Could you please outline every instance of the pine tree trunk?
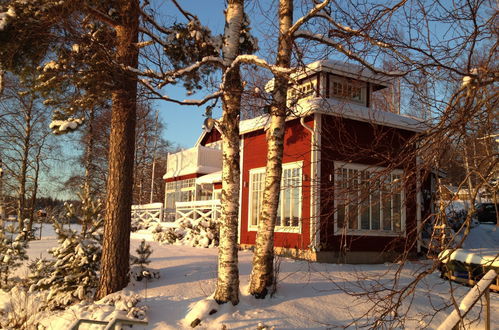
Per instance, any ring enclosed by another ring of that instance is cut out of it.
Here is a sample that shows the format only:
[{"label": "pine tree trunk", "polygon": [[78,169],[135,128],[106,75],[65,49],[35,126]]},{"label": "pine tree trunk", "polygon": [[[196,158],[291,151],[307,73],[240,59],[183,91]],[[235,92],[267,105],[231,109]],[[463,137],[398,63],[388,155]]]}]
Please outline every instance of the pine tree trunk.
[{"label": "pine tree trunk", "polygon": [[[118,71],[114,82],[116,89],[112,94],[112,111],[109,156],[109,173],[107,183],[107,196],[106,203],[104,235],[99,284],[95,298],[99,299],[109,294],[123,289],[128,283],[131,213],[135,133],[137,84],[135,78],[126,72]],[[138,61],[138,50],[135,44],[138,39],[138,28],[139,2],[135,0],[122,0],[116,6],[121,18],[120,24],[116,28],[116,62],[136,69]]]},{"label": "pine tree trunk", "polygon": [[[253,267],[250,279],[250,293],[257,298],[265,298],[268,292],[268,288],[273,282],[274,235],[281,186],[282,166],[286,112],[286,106],[288,79],[276,75],[273,96],[273,103],[271,107],[271,123],[267,133],[267,141],[268,147],[266,173],[262,207],[259,219],[253,262]],[[289,68],[290,64],[292,48],[292,38],[287,33],[293,22],[293,0],[281,0],[279,8],[279,41],[276,65],[283,68]]]},{"label": "pine tree trunk", "polygon": [[[238,246],[237,241],[238,231],[239,191],[240,187],[239,146],[240,141],[239,132],[239,121],[241,98],[243,88],[239,71],[239,67],[231,70],[227,75],[222,100],[223,111],[221,125],[223,146],[222,193],[222,208],[218,265],[218,272],[217,285],[214,298],[219,304],[230,302],[234,305],[238,304],[239,300]],[[232,61],[239,52],[239,37],[243,21],[244,5],[244,0],[230,0],[226,13],[226,27],[223,51],[224,60]]]}]

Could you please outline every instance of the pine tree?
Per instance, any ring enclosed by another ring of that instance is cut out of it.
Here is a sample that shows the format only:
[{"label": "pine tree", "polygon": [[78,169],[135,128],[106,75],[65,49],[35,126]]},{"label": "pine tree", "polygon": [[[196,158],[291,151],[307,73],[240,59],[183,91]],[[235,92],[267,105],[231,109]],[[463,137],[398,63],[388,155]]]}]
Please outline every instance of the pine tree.
[{"label": "pine tree", "polygon": [[41,259],[30,267],[35,271],[30,276],[31,282],[30,291],[41,290],[49,290],[46,300],[46,307],[50,309],[62,308],[81,300],[92,298],[98,285],[98,273],[102,249],[102,232],[103,220],[101,214],[103,204],[99,201],[92,201],[87,188],[80,196],[81,206],[79,210],[75,208],[73,204],[65,204],[67,211],[66,218],[78,217],[82,225],[82,232],[63,227],[63,221],[53,219],[53,225],[58,236],[59,245],[49,251],[54,257],[54,261],[48,261]]},{"label": "pine tree", "polygon": [[[87,0],[57,1],[51,0],[13,1],[0,3],[0,11],[3,15],[0,24],[0,70],[11,70],[18,73],[26,66],[46,62],[40,66],[39,89],[47,94],[46,104],[56,109],[51,127],[58,134],[76,129],[83,123],[78,111],[92,108],[97,103],[112,99],[111,126],[109,141],[108,172],[106,192],[105,223],[102,260],[97,298],[122,289],[128,284],[131,211],[136,117],[137,80],[146,85],[157,78],[160,86],[176,82],[177,77],[169,74],[156,76],[150,73],[157,70],[157,63],[166,63],[167,67],[158,71],[170,72],[172,66],[177,69],[216,53],[210,42],[203,42],[205,30],[199,27],[197,19],[193,19],[187,24],[174,24],[171,30],[163,28],[146,13],[147,4],[141,9],[138,0],[123,0],[109,1]],[[154,70],[147,70],[148,79],[137,79],[139,52],[140,48],[150,45],[151,41],[163,49],[159,62],[154,62]],[[213,69],[207,68],[199,71],[185,71],[186,88],[198,88],[200,76]],[[143,15],[143,23],[151,24],[159,33],[149,33],[149,29],[141,29],[149,42],[139,43],[139,15]],[[72,97],[57,97],[64,92]]]},{"label": "pine tree", "polygon": [[150,244],[146,243],[146,241],[142,240],[140,246],[135,250],[139,257],[131,256],[131,265],[138,265],[137,269],[131,269],[131,275],[135,280],[140,281],[144,278],[149,280],[153,278],[159,278],[159,272],[150,270],[146,266],[150,264],[150,260],[149,258],[153,251],[152,250]]},{"label": "pine tree", "polygon": [[150,262],[149,258],[152,253],[152,250],[150,244],[146,244],[144,238],[141,242],[141,243],[137,249],[136,250],[137,255],[138,253],[138,257],[133,256],[132,261],[132,265],[137,265],[142,269],[140,270],[145,270],[146,264],[147,266]]},{"label": "pine tree", "polygon": [[24,260],[28,259],[26,254],[27,242],[25,238],[26,234],[25,232],[19,232],[13,225],[9,225],[4,229],[0,229],[0,288],[5,289],[10,289],[13,285],[13,281],[10,277],[12,271],[20,266]]}]

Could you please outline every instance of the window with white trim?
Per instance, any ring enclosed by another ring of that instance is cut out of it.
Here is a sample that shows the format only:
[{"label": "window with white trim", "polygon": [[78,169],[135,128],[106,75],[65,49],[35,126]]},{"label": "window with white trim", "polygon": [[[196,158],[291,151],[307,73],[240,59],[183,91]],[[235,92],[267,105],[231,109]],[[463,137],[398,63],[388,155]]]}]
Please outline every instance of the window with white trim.
[{"label": "window with white trim", "polygon": [[375,168],[364,165],[335,162],[335,225],[338,232],[358,233],[399,234],[405,232],[405,217],[404,190],[402,180],[403,170],[396,170],[389,172],[383,168]]},{"label": "window with white trim", "polygon": [[[283,171],[281,181],[281,190],[276,222],[276,230],[287,230],[300,231],[300,224],[302,204],[301,192],[302,182],[302,162],[295,162],[283,164]],[[263,200],[263,194],[265,178],[265,168],[250,169],[249,214],[249,227],[254,228],[258,225],[259,217]]]},{"label": "window with white trim", "polygon": [[358,103],[365,103],[366,97],[366,83],[347,78],[332,76],[330,82],[330,94],[332,97],[344,99]]},{"label": "window with white trim", "polygon": [[314,78],[309,78],[305,79],[298,84],[297,85],[293,85],[288,88],[288,99],[294,101],[311,97],[315,97],[316,92],[317,88],[317,78],[313,77]]},{"label": "window with white trim", "polygon": [[193,201],[195,198],[196,186],[194,177],[190,179],[188,179],[170,182],[166,183],[166,203],[165,208],[175,208],[175,202],[182,202]]}]

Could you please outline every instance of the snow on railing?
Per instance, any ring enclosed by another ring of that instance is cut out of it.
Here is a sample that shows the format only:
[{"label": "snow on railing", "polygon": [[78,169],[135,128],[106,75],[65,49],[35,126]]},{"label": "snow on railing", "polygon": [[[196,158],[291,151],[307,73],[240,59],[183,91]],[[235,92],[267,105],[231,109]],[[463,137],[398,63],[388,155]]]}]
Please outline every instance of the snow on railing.
[{"label": "snow on railing", "polygon": [[132,215],[132,221],[148,222],[155,221],[159,222],[163,221],[163,203],[149,203],[151,204],[132,205],[131,211]]},{"label": "snow on railing", "polygon": [[105,329],[112,329],[119,328],[121,329],[123,325],[129,325],[133,328],[133,325],[140,325],[144,326],[149,324],[147,319],[143,320],[137,319],[133,319],[126,317],[116,317],[108,321],[88,319],[79,319],[74,322],[68,329],[74,330],[78,330],[80,327],[80,325],[87,324],[101,326],[106,326]]},{"label": "snow on railing", "polygon": [[486,318],[485,329],[490,330],[490,292],[489,287],[497,278],[498,274],[494,269],[490,269],[483,277],[468,293],[462,300],[457,309],[454,310],[438,328],[438,330],[449,330],[454,329],[467,314],[480,298],[485,294],[485,308]]},{"label": "snow on railing", "polygon": [[220,200],[206,200],[202,201],[178,202],[176,204],[176,221],[181,220],[201,220],[210,221],[208,220],[216,221],[220,216],[221,207]]}]

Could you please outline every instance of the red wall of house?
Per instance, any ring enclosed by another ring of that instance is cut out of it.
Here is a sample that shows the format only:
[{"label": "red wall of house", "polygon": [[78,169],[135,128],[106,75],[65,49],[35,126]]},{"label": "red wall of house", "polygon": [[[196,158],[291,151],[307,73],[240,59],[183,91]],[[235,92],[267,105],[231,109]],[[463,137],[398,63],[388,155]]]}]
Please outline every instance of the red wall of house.
[{"label": "red wall of house", "polygon": [[[401,251],[410,245],[411,250],[416,248],[412,244],[416,237],[416,177],[414,173],[416,161],[413,152],[414,146],[406,146],[406,142],[416,133],[409,131],[393,128],[326,115],[322,115],[321,156],[321,224],[320,233],[322,250],[331,251]],[[411,174],[405,183],[406,205],[406,237],[398,237],[334,235],[334,209],[333,205],[334,188],[332,180],[334,172],[334,161],[338,161],[387,167],[387,163],[397,162],[395,168],[403,169],[405,175]]]},{"label": "red wall of house", "polygon": [[221,134],[217,129],[213,128],[211,131],[204,136],[200,143],[203,147],[204,146],[207,144],[221,140]]},{"label": "red wall of house", "polygon": [[[302,228],[301,233],[275,233],[275,246],[280,247],[306,249],[310,242],[310,160],[311,134],[300,124],[299,119],[294,119],[286,123],[283,163],[303,161],[302,176]],[[264,130],[259,130],[244,135],[244,159],[242,171],[243,181],[242,190],[241,223],[240,240],[242,244],[254,244],[256,237],[256,231],[249,231],[248,226],[249,204],[249,170],[255,168],[266,167],[266,162],[267,144]],[[314,124],[313,117],[311,116],[304,121],[308,126],[312,128]]]}]

